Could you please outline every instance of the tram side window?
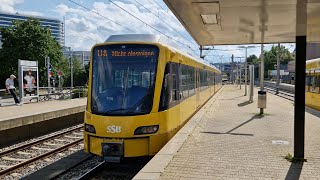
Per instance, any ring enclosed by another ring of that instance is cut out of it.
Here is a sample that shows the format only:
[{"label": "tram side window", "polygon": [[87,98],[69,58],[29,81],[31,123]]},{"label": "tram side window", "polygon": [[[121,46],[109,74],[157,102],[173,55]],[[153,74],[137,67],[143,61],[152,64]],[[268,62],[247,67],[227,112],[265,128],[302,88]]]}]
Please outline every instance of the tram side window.
[{"label": "tram side window", "polygon": [[167,63],[166,66],[164,74],[163,83],[162,87],[160,100],[159,111],[162,111],[168,109],[168,108],[173,106],[176,104],[176,100],[178,100],[179,96],[179,90],[177,85],[179,85],[178,78],[178,65],[174,63]]},{"label": "tram side window", "polygon": [[179,73],[178,64],[174,63],[171,63],[170,73],[172,77],[172,101],[180,100],[179,99],[179,86],[178,88],[179,82],[179,76],[178,78]]},{"label": "tram side window", "polygon": [[182,92],[182,96],[184,100],[186,98],[189,97],[189,91],[188,89],[189,79],[188,66],[184,65],[180,65],[180,73],[181,71],[180,80],[180,91]]},{"label": "tram side window", "polygon": [[315,87],[316,83],[316,76],[311,76],[311,91],[314,92],[315,92],[316,86]]},{"label": "tram side window", "polygon": [[208,78],[207,71],[205,70],[203,70],[203,82],[202,80],[203,84],[203,90],[207,89],[208,87]]},{"label": "tram side window", "polygon": [[221,75],[217,74],[215,74],[215,84],[220,84],[221,82]]},{"label": "tram side window", "polygon": [[200,70],[200,91],[203,91],[205,88],[206,74],[207,73],[203,70]]},{"label": "tram side window", "polygon": [[213,73],[212,82],[213,80],[213,84],[214,86],[216,82],[215,79],[215,73]]},{"label": "tram side window", "polygon": [[172,83],[172,79],[170,73],[170,63],[167,63],[165,69],[163,81],[161,93],[160,103],[159,110],[164,110],[168,109],[170,103],[172,98],[171,95]]},{"label": "tram side window", "polygon": [[208,72],[208,86],[212,86],[213,85],[212,80],[212,75],[213,73],[212,72]]},{"label": "tram side window", "polygon": [[203,78],[204,74],[203,76],[203,70],[199,70],[200,79],[199,77],[200,81],[199,83],[200,85],[200,91],[204,90],[203,89]]},{"label": "tram side window", "polygon": [[313,77],[315,78],[314,81],[314,92],[318,92],[318,85],[319,87],[318,80],[318,76],[316,75]]},{"label": "tram side window", "polygon": [[212,82],[211,79],[212,75],[211,77],[211,72],[207,71],[207,84],[208,88],[213,85],[210,83]]},{"label": "tram side window", "polygon": [[317,85],[318,89],[317,93],[320,93],[320,76],[318,74],[317,79]]},{"label": "tram side window", "polygon": [[205,87],[206,89],[209,88],[210,77],[209,76],[209,72],[205,70]]},{"label": "tram side window", "polygon": [[189,67],[188,70],[189,78],[190,76],[188,88],[189,90],[189,96],[191,96],[195,94],[195,71],[194,67]]},{"label": "tram side window", "polygon": [[306,82],[305,80],[306,84],[307,88],[306,86],[306,91],[309,92],[310,91],[311,79],[309,75],[306,75]]}]

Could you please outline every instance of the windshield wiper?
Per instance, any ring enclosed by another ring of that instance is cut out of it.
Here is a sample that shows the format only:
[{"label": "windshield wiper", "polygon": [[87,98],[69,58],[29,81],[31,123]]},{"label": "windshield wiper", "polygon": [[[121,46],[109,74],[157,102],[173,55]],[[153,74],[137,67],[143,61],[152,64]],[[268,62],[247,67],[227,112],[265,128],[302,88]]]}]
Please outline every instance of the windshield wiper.
[{"label": "windshield wiper", "polygon": [[138,106],[142,104],[149,96],[150,98],[150,95],[148,94],[145,96],[139,101],[130,108],[127,112],[128,113],[129,113],[133,110]]}]

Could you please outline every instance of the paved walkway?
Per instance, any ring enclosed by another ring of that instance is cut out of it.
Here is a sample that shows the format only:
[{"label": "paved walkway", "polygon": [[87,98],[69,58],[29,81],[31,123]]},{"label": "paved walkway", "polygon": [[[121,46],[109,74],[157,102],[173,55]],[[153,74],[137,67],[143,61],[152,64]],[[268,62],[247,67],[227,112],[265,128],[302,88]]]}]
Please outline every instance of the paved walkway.
[{"label": "paved walkway", "polygon": [[87,98],[77,98],[79,99],[65,100],[58,100],[46,101],[35,103],[23,104],[20,106],[14,106],[16,105],[10,106],[6,106],[0,107],[0,122],[3,121],[10,119],[19,118],[38,114],[42,114],[50,112],[59,111],[61,110],[75,108],[73,107],[85,106]]},{"label": "paved walkway", "polygon": [[[293,154],[293,102],[271,94],[267,94],[267,104],[266,115],[262,117],[256,114],[259,112],[255,96],[255,102],[251,104],[247,102],[248,98],[243,96],[244,91],[233,85],[228,85],[223,88],[216,97],[213,98],[198,112],[203,114],[199,120],[191,120],[185,125],[190,127],[195,123],[197,124],[176,152],[171,158],[172,143],[177,142],[174,138],[153,159],[142,170],[143,173],[137,175],[136,179],[143,179],[147,176],[157,179],[269,179],[320,179],[320,118],[306,112],[306,139],[305,154],[308,162],[303,163],[293,164],[283,158],[289,153]],[[154,166],[161,158],[163,163],[168,162],[165,167],[159,170]],[[183,132],[177,135],[181,137],[186,131],[182,128]],[[169,148],[169,153],[162,151]],[[169,161],[164,159],[169,156]]]}]

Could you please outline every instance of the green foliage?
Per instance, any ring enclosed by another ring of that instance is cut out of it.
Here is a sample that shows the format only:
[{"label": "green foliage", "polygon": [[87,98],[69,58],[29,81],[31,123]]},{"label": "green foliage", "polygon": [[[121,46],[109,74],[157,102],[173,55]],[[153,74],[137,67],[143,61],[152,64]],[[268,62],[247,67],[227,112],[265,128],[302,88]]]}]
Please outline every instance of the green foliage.
[{"label": "green foliage", "polygon": [[307,162],[307,159],[301,158],[296,158],[291,154],[289,153],[284,157],[287,161],[295,163],[303,162]]},{"label": "green foliage", "polygon": [[258,60],[258,57],[257,56],[253,54],[254,55],[249,55],[251,56],[247,57],[247,63],[250,64],[256,64]]},{"label": "green foliage", "polygon": [[[41,27],[40,22],[35,19],[29,19],[26,21],[13,21],[13,25],[7,28],[2,28],[0,29],[2,45],[2,49],[0,51],[0,82],[4,82],[5,79],[11,74],[17,74],[18,70],[18,59],[29,60],[34,60],[39,62],[39,68],[40,86],[47,86],[47,79],[45,63],[45,56],[49,56],[52,64],[54,65],[58,64],[62,57],[61,47],[55,39],[51,37],[51,33],[49,28],[45,28]],[[4,83],[0,83],[2,88],[3,84]]]},{"label": "green foliage", "polygon": [[78,89],[74,89],[72,92],[72,99],[82,97],[87,97],[87,89],[83,89],[82,88]]},{"label": "green foliage", "polygon": [[[82,65],[80,61],[74,58],[72,58],[73,66],[73,86],[84,86],[87,84],[89,75],[88,73],[89,71],[88,65],[84,67]],[[69,59],[65,57],[60,61],[60,63],[55,66],[55,69],[63,71],[62,72],[61,85],[65,87],[71,87],[71,68],[69,64]]]},{"label": "green foliage", "polygon": [[[277,60],[278,46],[271,46],[273,47],[269,50],[271,51],[264,51],[264,74],[266,78],[268,75],[268,70],[274,70],[277,63]],[[283,64],[288,64],[289,61],[291,61],[295,60],[295,58],[293,54],[284,46],[280,46],[280,63]],[[253,64],[257,64],[261,63],[260,58],[258,58],[254,55],[250,55],[247,60],[249,61],[250,60]],[[255,74],[259,73],[259,69],[257,67],[255,70]]]}]

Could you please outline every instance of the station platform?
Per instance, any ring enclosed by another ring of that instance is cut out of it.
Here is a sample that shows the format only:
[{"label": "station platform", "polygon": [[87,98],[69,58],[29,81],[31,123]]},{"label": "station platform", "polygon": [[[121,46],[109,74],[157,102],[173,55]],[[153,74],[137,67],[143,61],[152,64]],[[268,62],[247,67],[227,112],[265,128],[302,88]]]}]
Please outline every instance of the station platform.
[{"label": "station platform", "polygon": [[78,98],[80,99],[64,100],[59,100],[47,101],[35,103],[24,104],[20,106],[6,106],[0,107],[0,144],[0,148],[5,144],[11,144],[11,143],[38,135],[44,134],[56,130],[78,124],[83,122],[85,109],[87,100],[86,98]]},{"label": "station platform", "polygon": [[267,108],[263,116],[258,115],[259,111],[257,107],[257,96],[252,104],[248,102],[248,96],[244,96],[244,90],[234,85],[226,85],[213,97],[202,108],[160,151],[133,179],[320,179],[320,118],[306,112],[305,155],[307,162],[301,163],[291,163],[284,158],[288,153],[293,154],[293,130],[294,116],[293,101],[288,100],[269,93],[267,95]]}]

